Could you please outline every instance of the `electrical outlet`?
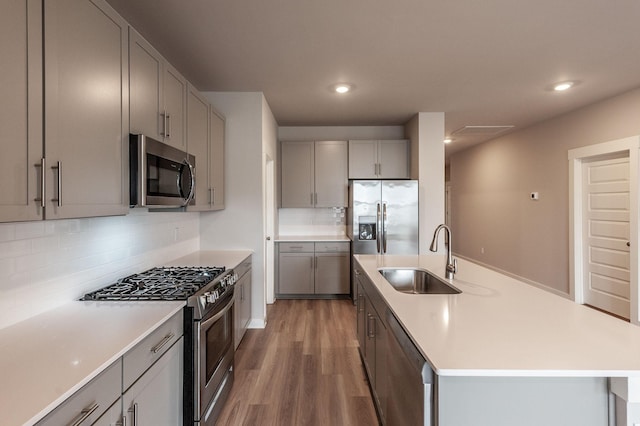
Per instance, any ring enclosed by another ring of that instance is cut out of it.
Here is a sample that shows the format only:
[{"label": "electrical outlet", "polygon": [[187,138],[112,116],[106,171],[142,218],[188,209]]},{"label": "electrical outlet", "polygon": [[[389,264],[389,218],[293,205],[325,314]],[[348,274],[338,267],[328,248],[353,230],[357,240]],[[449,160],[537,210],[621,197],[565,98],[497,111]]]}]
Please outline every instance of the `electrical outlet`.
[{"label": "electrical outlet", "polygon": [[481,254],[484,254],[485,252],[485,251],[484,247],[481,247],[480,250]]}]

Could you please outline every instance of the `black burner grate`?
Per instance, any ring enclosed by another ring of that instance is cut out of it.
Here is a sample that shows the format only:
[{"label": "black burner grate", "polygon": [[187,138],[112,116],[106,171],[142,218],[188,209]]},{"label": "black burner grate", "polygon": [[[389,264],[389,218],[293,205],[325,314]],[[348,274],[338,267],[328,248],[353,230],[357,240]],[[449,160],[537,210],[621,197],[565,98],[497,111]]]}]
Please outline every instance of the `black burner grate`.
[{"label": "black burner grate", "polygon": [[225,271],[225,267],[157,267],[138,274],[134,274],[119,280],[113,284],[85,295],[82,300],[185,300]]}]

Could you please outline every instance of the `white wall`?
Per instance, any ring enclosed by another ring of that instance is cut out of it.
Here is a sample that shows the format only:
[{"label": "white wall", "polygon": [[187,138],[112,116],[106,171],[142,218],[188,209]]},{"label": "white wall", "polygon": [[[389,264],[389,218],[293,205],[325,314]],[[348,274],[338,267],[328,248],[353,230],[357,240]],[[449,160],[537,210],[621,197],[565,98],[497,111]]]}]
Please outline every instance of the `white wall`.
[{"label": "white wall", "polygon": [[[454,249],[461,255],[518,277],[535,285],[544,286],[555,292],[569,294],[569,193],[568,150],[640,134],[640,89],[636,89],[465,150],[451,155],[452,217]],[[530,201],[529,193],[539,192],[540,200]]]},{"label": "white wall", "polygon": [[197,213],[149,213],[144,209],[133,209],[128,216],[109,217],[0,224],[0,328],[4,327],[78,298],[89,292],[113,283],[119,278],[154,267],[199,249],[199,217]]},{"label": "white wall", "polygon": [[376,139],[404,139],[404,126],[280,126],[278,129],[278,136],[279,140],[289,140],[293,141],[300,140],[323,140]]},{"label": "white wall", "polygon": [[[434,231],[438,225],[445,222],[445,210],[444,205],[445,199],[444,146],[444,113],[440,112],[428,113],[424,112],[416,114],[405,126],[406,135],[411,141],[411,149],[412,155],[411,170],[412,178],[419,180],[419,250],[420,254],[430,254],[429,247]],[[444,252],[445,247],[440,236],[440,251]]]},{"label": "white wall", "polygon": [[200,223],[201,235],[201,250],[247,249],[253,251],[252,284],[252,322],[258,321],[263,324],[266,320],[264,262],[263,264],[264,248],[263,198],[264,150],[273,151],[271,136],[266,136],[266,144],[263,138],[263,131],[273,134],[274,130],[269,130],[269,126],[276,128],[274,124],[267,124],[263,130],[263,114],[268,115],[263,106],[264,96],[258,92],[209,92],[204,94],[215,108],[226,117],[225,165],[225,209],[217,212],[201,213]]}]

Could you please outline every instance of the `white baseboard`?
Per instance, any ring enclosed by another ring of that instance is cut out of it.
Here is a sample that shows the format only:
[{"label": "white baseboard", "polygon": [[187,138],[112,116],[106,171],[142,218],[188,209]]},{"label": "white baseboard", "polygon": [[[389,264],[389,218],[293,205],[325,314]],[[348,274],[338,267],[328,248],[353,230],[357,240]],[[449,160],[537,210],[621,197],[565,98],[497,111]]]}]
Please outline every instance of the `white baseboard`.
[{"label": "white baseboard", "polygon": [[266,327],[266,323],[265,319],[251,319],[248,325],[249,330],[250,329],[263,329]]}]

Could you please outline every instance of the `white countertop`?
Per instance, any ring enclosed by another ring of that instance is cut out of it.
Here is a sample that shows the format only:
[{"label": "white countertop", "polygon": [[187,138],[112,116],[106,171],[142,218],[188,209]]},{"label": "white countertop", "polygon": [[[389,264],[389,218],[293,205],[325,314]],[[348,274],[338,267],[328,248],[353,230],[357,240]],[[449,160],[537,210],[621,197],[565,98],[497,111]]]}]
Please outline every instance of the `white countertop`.
[{"label": "white countertop", "polygon": [[339,235],[280,235],[275,238],[276,242],[339,242],[350,242],[350,240],[344,233]]},{"label": "white countertop", "polygon": [[0,411],[3,425],[30,425],[39,420],[110,365],[163,323],[184,307],[185,302],[87,302],[75,301],[0,330],[0,370],[2,374],[2,385],[0,389]]},{"label": "white countertop", "polygon": [[437,374],[444,376],[491,376],[640,377],[640,327],[631,324],[462,259],[458,259],[458,272],[452,282],[463,294],[449,295],[416,295],[397,292],[378,272],[376,268],[393,266],[422,267],[444,278],[445,257],[440,255],[398,256],[355,255],[357,260]]},{"label": "white countertop", "polygon": [[225,266],[226,269],[234,268],[253,253],[251,250],[209,250],[211,251],[204,250],[202,251],[198,251],[166,263],[167,266]]},{"label": "white countertop", "polygon": [[[0,424],[9,426],[34,424],[87,383],[185,306],[185,301],[94,302],[72,301],[62,306],[0,330],[0,370],[2,374],[2,385],[0,389]],[[253,253],[249,250],[233,250],[229,251],[199,251],[163,264],[189,266],[224,266],[232,269]]]}]

